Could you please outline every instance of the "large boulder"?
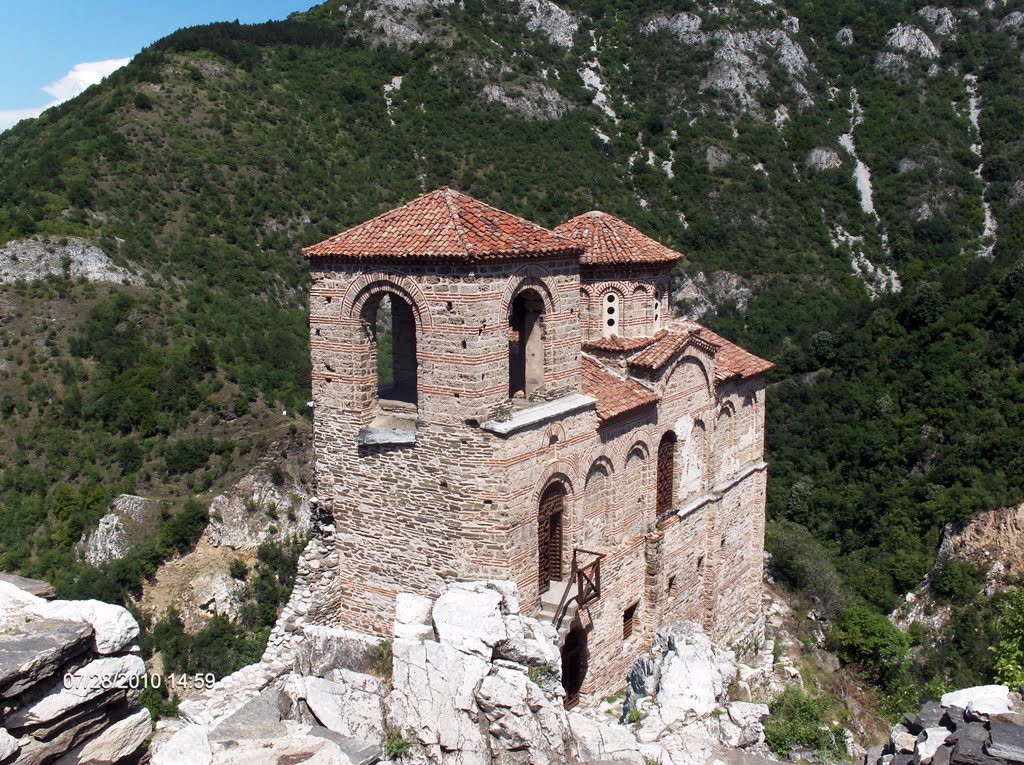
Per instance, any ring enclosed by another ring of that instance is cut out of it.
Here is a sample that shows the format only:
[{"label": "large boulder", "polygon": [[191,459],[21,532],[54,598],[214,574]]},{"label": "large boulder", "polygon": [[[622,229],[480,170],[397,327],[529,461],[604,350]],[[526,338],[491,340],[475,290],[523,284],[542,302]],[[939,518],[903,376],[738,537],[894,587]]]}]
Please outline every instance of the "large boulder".
[{"label": "large boulder", "polygon": [[646,691],[654,696],[654,708],[650,714],[656,715],[665,726],[709,715],[725,697],[725,692],[736,674],[735,653],[716,647],[697,625],[689,622],[680,622],[659,630],[654,639],[650,653],[651,673],[643,684]]},{"label": "large boulder", "polygon": [[418,744],[427,749],[434,762],[442,762],[442,751],[457,751],[466,765],[489,762],[485,737],[479,726],[472,718],[476,712],[475,690],[491,670],[488,662],[476,655],[462,652],[448,644],[397,638],[392,645],[394,666],[392,679],[393,690],[388,699],[390,710],[389,717],[394,727],[408,730]]},{"label": "large boulder", "polygon": [[135,655],[98,658],[53,683],[40,699],[7,715],[4,720],[5,728],[18,729],[55,721],[87,703],[104,695],[129,688],[132,679],[144,675],[146,670],[143,660]]},{"label": "large boulder", "polygon": [[368,742],[381,742],[385,735],[383,700],[384,692],[383,684],[379,678],[338,668],[331,673],[331,679],[290,675],[285,684],[285,692],[295,701],[303,700],[322,726],[341,735]]},{"label": "large boulder", "polygon": [[136,751],[151,734],[151,720],[149,710],[142,709],[114,723],[93,738],[80,745],[58,760],[54,765],[85,765],[89,763],[115,763]]},{"label": "large boulder", "polygon": [[639,750],[639,746],[635,734],[628,728],[621,725],[610,725],[603,721],[599,721],[577,711],[569,712],[569,722],[571,731],[576,741],[581,759],[585,761],[607,761],[635,765],[644,765],[645,761]]},{"label": "large boulder", "polygon": [[200,725],[186,725],[167,741],[154,755],[151,761],[153,765],[181,765],[185,763],[192,765],[210,765],[213,761],[206,728]]},{"label": "large boulder", "polygon": [[95,651],[102,655],[115,654],[125,649],[138,637],[139,631],[138,623],[125,608],[96,600],[72,601],[57,600],[49,601],[39,600],[26,608],[26,611],[47,618],[86,623],[92,625]]},{"label": "large boulder", "polygon": [[439,639],[459,651],[475,654],[485,659],[490,659],[497,644],[506,640],[508,635],[501,611],[502,597],[498,590],[484,587],[468,588],[455,586],[449,589],[438,598],[432,609],[433,622]]},{"label": "large boulder", "polygon": [[1012,707],[1009,688],[1004,685],[988,685],[971,687],[943,694],[941,701],[942,707],[958,707],[983,715],[987,715],[1011,711]]}]

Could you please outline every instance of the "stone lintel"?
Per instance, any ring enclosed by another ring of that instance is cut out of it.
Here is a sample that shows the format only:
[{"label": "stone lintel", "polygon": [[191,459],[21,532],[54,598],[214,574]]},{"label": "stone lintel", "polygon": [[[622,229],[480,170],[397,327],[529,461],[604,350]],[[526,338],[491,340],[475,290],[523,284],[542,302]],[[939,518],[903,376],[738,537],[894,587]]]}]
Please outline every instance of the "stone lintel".
[{"label": "stone lintel", "polygon": [[516,412],[507,420],[500,421],[494,420],[483,423],[480,428],[501,436],[507,436],[530,427],[547,422],[556,418],[596,407],[597,399],[583,394],[572,394],[555,400],[541,403]]},{"label": "stone lintel", "polygon": [[748,464],[732,477],[716,485],[708,492],[690,501],[675,513],[678,517],[683,518],[707,504],[721,500],[725,493],[739,483],[755,472],[759,472],[767,469],[767,462],[762,460]]},{"label": "stone lintel", "polygon": [[416,434],[415,430],[364,427],[359,430],[356,443],[360,446],[389,446],[412,445],[416,443]]}]

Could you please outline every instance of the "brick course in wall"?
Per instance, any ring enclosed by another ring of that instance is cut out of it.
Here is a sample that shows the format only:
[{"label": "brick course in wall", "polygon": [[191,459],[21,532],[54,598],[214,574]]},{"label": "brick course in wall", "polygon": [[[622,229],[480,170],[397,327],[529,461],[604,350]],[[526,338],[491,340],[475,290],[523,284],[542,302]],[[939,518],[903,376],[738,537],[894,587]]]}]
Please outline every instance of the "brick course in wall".
[{"label": "brick course in wall", "polygon": [[[701,331],[698,324],[669,318],[668,281],[671,263],[583,265],[575,251],[515,257],[513,240],[504,240],[501,258],[466,261],[376,255],[351,258],[310,253],[312,276],[310,311],[316,480],[322,508],[333,520],[330,578],[309,610],[335,626],[382,636],[390,635],[396,594],[409,591],[435,597],[452,580],[495,578],[516,581],[524,611],[541,609],[538,554],[540,496],[555,482],[564,488],[562,576],[576,548],[601,552],[601,597],[574,615],[587,633],[588,670],[580,693],[584,700],[606,696],[622,686],[625,672],[661,624],[682,619],[699,621],[717,641],[740,639],[759,623],[766,470],[763,460],[766,364]],[[414,369],[416,402],[396,415],[378,393],[374,328],[365,311],[384,294],[409,306],[415,328],[415,359],[395,359],[395,368]],[[580,371],[585,345],[603,338],[594,305],[610,289],[618,291],[619,338],[669,337],[668,351],[644,368],[632,368],[629,360],[656,340],[615,347],[617,339],[587,352],[590,362],[653,393],[629,411],[598,406],[603,390],[583,390]],[[510,401],[510,312],[517,297],[527,291],[541,298],[544,310],[537,326],[543,342],[543,382],[521,399]],[[659,519],[656,509],[658,446],[667,431],[675,435],[671,511]],[[623,614],[635,606],[632,635],[623,637]],[[744,363],[743,372],[715,363],[727,357]],[[655,294],[661,298],[655,323]]]}]

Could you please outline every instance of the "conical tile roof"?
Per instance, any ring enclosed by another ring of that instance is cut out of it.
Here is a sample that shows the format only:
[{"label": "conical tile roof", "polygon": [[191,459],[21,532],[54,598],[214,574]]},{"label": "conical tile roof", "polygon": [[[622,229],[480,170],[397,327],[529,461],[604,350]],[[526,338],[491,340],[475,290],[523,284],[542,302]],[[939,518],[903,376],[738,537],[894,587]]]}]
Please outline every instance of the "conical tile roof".
[{"label": "conical tile roof", "polygon": [[439,260],[470,261],[526,258],[552,255],[579,256],[583,250],[581,244],[559,236],[536,224],[486,204],[448,187],[441,187],[302,251],[308,258],[329,257],[364,259]]},{"label": "conical tile roof", "polygon": [[575,217],[557,227],[555,233],[573,240],[587,248],[581,259],[581,265],[624,264],[644,264],[671,263],[681,258],[681,254],[668,248],[612,215],[597,211],[592,211]]}]

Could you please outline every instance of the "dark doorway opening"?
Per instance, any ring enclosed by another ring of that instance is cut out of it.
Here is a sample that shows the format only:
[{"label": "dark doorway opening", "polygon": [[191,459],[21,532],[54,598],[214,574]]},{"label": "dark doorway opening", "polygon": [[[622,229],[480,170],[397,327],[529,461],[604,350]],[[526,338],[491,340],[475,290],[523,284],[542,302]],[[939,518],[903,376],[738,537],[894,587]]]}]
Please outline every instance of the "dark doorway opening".
[{"label": "dark doorway opening", "polygon": [[577,622],[571,629],[561,650],[562,672],[562,683],[566,693],[564,705],[567,710],[579,705],[580,693],[588,668],[587,636],[585,631]]},{"label": "dark doorway opening", "polygon": [[539,505],[538,526],[539,547],[538,552],[538,571],[540,592],[544,593],[549,589],[550,581],[561,579],[563,538],[562,530],[565,490],[560,484],[552,484],[543,494]]}]

